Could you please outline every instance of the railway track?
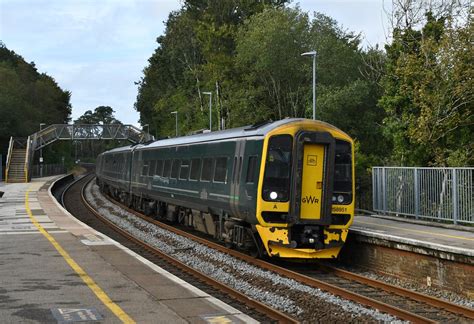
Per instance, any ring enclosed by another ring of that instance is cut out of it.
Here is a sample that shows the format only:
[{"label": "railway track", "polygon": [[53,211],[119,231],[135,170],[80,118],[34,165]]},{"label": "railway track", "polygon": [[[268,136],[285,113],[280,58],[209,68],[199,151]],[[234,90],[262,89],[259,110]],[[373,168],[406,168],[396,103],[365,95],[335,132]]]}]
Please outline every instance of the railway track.
[{"label": "railway track", "polygon": [[458,305],[424,294],[376,280],[355,273],[322,263],[318,263],[318,268],[309,270],[296,265],[287,265],[286,267],[309,277],[320,278],[320,279],[346,289],[371,298],[383,300],[386,303],[398,305],[414,313],[437,322],[455,322],[459,321],[470,322],[474,321],[474,310],[469,308]]},{"label": "railway track", "polygon": [[[264,304],[252,299],[241,293],[223,284],[184,264],[178,260],[164,253],[152,246],[134,237],[104,217],[91,206],[84,197],[84,190],[87,184],[95,178],[91,175],[84,177],[76,182],[70,184],[64,191],[61,196],[61,202],[66,209],[85,223],[110,237],[156,264],[162,267],[210,294],[244,311],[249,315],[263,322],[274,322],[297,323],[297,321],[289,316]],[[80,201],[76,198],[80,195],[81,197]]]},{"label": "railway track", "polygon": [[432,297],[388,284],[336,268],[320,264],[315,268],[308,270],[307,265],[297,265],[285,263],[276,264],[257,259],[234,250],[230,250],[223,246],[181,230],[177,229],[166,224],[149,218],[116,202],[111,200],[115,204],[146,221],[172,232],[183,236],[256,266],[295,280],[309,286],[323,290],[352,301],[375,308],[381,311],[395,316],[401,319],[418,323],[451,322],[463,322],[468,323],[474,321],[474,314],[473,310]]},{"label": "railway track", "polygon": [[[318,263],[316,269],[308,269],[300,265],[284,263],[279,263],[279,266],[302,275],[305,281],[317,280],[342,289],[351,294],[354,294],[378,301],[387,305],[394,306],[404,311],[397,316],[403,319],[415,322],[440,323],[471,323],[474,319],[474,310],[458,305],[424,294],[396,286],[360,275],[329,265]],[[408,317],[404,316],[409,313]]]}]

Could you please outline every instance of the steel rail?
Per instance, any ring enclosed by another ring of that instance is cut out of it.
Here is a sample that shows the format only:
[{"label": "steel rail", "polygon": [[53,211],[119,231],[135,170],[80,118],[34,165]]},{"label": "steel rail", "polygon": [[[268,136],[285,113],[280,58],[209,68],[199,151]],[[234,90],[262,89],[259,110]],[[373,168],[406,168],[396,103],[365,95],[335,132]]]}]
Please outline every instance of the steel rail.
[{"label": "steel rail", "polygon": [[381,289],[385,291],[393,293],[400,296],[409,298],[414,300],[420,302],[449,311],[456,314],[464,316],[470,319],[474,319],[474,310],[460,305],[454,304],[444,300],[407,289],[373,279],[357,274],[335,267],[318,263],[319,268],[327,272],[331,272],[340,277],[368,285],[372,287]]},{"label": "steel rail", "polygon": [[435,323],[436,321],[421,316],[374,299],[352,292],[348,290],[308,276],[292,271],[253,257],[235,250],[229,249],[221,245],[181,230],[169,225],[153,219],[138,212],[106,196],[109,201],[119,206],[127,211],[144,220],[174,233],[196,241],[209,247],[230,255],[249,263],[262,268],[279,274],[295,280],[317,289],[321,289],[338,296],[364,305],[378,309],[379,311],[387,313],[402,319],[416,323]]},{"label": "steel rail", "polygon": [[[59,201],[61,205],[65,208],[65,196],[67,192],[71,187],[75,185],[80,181],[86,178],[86,177],[90,177],[94,174],[87,174],[87,173],[83,175],[83,176],[76,179],[73,178],[73,180],[71,182],[67,184],[61,193],[60,198],[59,196],[60,201]],[[59,181],[69,176],[68,174],[67,176],[58,180]],[[87,183],[90,181],[92,180],[88,180]]]},{"label": "steel rail", "polygon": [[[207,276],[201,272],[162,252],[156,248],[136,238],[126,231],[119,227],[96,211],[89,203],[85,197],[84,191],[86,187],[94,178],[88,180],[81,190],[81,199],[85,206],[99,219],[127,239],[140,246],[149,252],[163,259],[174,266],[188,273],[201,280],[207,284],[216,288],[220,291],[226,293],[234,299],[239,301],[250,307],[255,309],[280,323],[298,323],[298,321],[291,317],[281,312],[243,294],[236,290],[222,283]],[[130,209],[126,208],[127,210],[131,211]],[[124,206],[120,204],[121,207]]]}]

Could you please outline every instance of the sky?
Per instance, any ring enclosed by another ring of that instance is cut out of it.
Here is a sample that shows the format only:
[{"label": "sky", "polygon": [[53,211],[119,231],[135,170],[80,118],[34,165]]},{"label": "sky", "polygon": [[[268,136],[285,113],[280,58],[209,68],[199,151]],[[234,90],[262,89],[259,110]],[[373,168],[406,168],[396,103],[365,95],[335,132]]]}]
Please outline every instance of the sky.
[{"label": "sky", "polygon": [[[170,12],[181,8],[181,1],[177,0],[0,0],[0,39],[7,47],[23,57],[28,62],[34,61],[39,72],[52,76],[62,89],[71,91],[72,118],[76,119],[86,111],[101,105],[111,106],[115,111],[116,118],[126,124],[138,125],[139,114],[133,108],[138,89],[135,83],[143,76],[142,69],[148,65],[147,61],[157,47],[156,38],[164,33],[164,24]],[[347,30],[362,34],[364,46],[382,45],[386,42],[387,26],[386,11],[389,0],[301,0],[292,2],[291,7],[298,5],[303,11],[311,13],[318,11],[334,18]]]}]

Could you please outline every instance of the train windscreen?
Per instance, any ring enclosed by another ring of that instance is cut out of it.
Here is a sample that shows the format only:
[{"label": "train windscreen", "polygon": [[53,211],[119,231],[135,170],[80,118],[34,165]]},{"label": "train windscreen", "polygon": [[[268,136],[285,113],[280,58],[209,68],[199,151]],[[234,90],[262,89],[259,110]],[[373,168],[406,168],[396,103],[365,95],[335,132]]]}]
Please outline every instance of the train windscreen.
[{"label": "train windscreen", "polygon": [[271,137],[269,140],[268,149],[265,167],[265,172],[264,176],[262,198],[266,201],[270,201],[285,202],[289,200],[289,191],[291,170],[292,148],[292,136],[288,135],[277,135]]}]

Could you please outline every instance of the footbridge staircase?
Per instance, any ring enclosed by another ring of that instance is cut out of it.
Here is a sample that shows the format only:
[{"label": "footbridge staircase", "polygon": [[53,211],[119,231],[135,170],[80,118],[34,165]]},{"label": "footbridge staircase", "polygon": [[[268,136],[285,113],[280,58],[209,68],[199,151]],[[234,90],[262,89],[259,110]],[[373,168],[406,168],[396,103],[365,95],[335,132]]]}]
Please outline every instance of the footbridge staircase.
[{"label": "footbridge staircase", "polygon": [[154,139],[151,135],[132,125],[114,124],[108,124],[104,125],[100,124],[95,125],[85,124],[53,124],[25,138],[17,138],[11,137],[6,162],[5,181],[9,183],[20,182],[28,182],[32,179],[30,171],[33,161],[34,153],[52,143],[61,140],[69,140],[73,141],[80,140],[127,140],[134,144],[145,142]]}]

